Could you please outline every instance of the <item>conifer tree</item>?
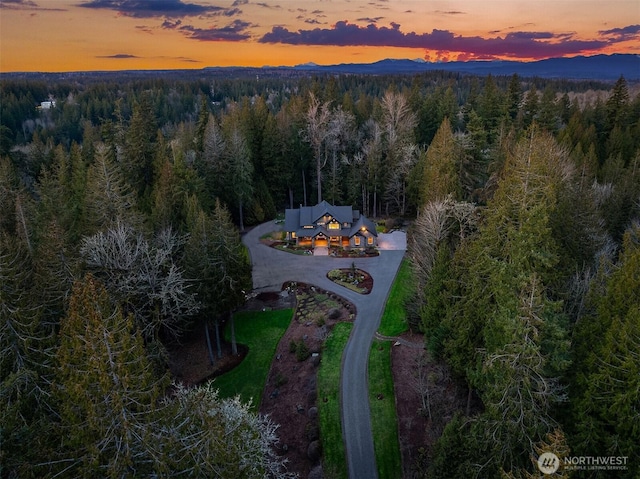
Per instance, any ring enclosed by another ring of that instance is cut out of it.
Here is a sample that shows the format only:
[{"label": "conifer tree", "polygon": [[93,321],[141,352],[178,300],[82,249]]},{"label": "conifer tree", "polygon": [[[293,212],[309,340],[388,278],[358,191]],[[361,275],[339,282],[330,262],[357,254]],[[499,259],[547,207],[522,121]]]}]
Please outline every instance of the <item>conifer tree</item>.
[{"label": "conifer tree", "polygon": [[443,200],[447,195],[451,195],[456,199],[460,199],[462,194],[459,173],[460,149],[453,134],[449,120],[445,117],[426,153],[423,165],[424,171],[421,186],[420,205],[427,205],[430,201]]},{"label": "conifer tree", "polygon": [[250,155],[250,151],[245,137],[238,125],[233,125],[227,131],[227,135],[225,156],[228,169],[225,176],[226,181],[229,183],[229,188],[231,192],[231,199],[236,207],[237,205],[239,227],[240,231],[244,231],[244,211],[245,207],[249,202],[253,193],[253,176],[254,170]]},{"label": "conifer tree", "polygon": [[190,235],[185,247],[185,256],[186,274],[192,279],[197,297],[202,305],[202,311],[206,318],[207,324],[214,324],[216,328],[216,339],[220,350],[219,324],[226,316],[231,315],[236,308],[244,302],[246,293],[251,289],[251,269],[244,247],[227,211],[217,199],[212,215],[207,215],[199,206],[194,196],[189,201],[188,223]]},{"label": "conifer tree", "polygon": [[519,114],[522,100],[522,90],[520,77],[514,73],[510,79],[506,96],[506,107],[507,113],[512,123],[515,122]]},{"label": "conifer tree", "polygon": [[[30,464],[35,464],[39,458],[37,453],[46,451],[49,447],[50,419],[47,415],[50,411],[51,403],[48,393],[49,369],[51,365],[53,341],[51,329],[45,328],[41,322],[42,310],[30,293],[32,278],[29,255],[23,243],[9,238],[6,234],[0,233],[0,439],[0,460],[3,475],[19,477],[33,477],[34,472]],[[24,445],[29,443],[33,444],[33,449]]]},{"label": "conifer tree", "polygon": [[120,221],[124,221],[133,226],[141,226],[142,218],[136,209],[137,201],[135,195],[125,180],[124,175],[117,163],[110,157],[106,148],[102,146],[97,146],[95,162],[90,167],[87,173],[86,202],[86,213],[85,220],[87,227],[87,231],[91,234],[102,228],[110,227]]},{"label": "conifer tree", "polygon": [[158,469],[163,459],[153,442],[154,417],[158,417],[158,403],[167,379],[155,377],[151,363],[147,358],[141,332],[137,332],[132,315],[124,317],[119,307],[114,307],[104,286],[91,275],[86,275],[83,281],[75,283],[68,312],[61,325],[59,350],[57,354],[57,379],[55,393],[60,405],[62,452],[61,469],[78,477],[104,477],[145,476]]},{"label": "conifer tree", "polygon": [[488,443],[495,464],[507,469],[525,465],[529,447],[557,426],[552,409],[566,398],[559,379],[569,365],[566,321],[559,302],[549,297],[549,286],[556,277],[558,247],[551,233],[550,216],[556,206],[559,185],[567,180],[566,153],[547,135],[532,130],[510,152],[496,194],[488,204],[477,235],[457,249],[453,263],[453,276],[458,278],[458,287],[450,290],[446,317],[442,326],[450,333],[444,343],[444,354],[456,373],[465,375],[482,400],[486,411],[474,421],[477,427],[472,427],[477,441]]},{"label": "conifer tree", "polygon": [[125,134],[125,149],[124,169],[126,177],[137,196],[138,200],[142,200],[143,204],[146,204],[147,197],[150,193],[153,182],[153,163],[155,152],[157,132],[156,118],[152,108],[151,99],[148,94],[143,94],[134,106],[130,122]]},{"label": "conifer tree", "polygon": [[636,223],[625,233],[623,245],[617,264],[602,265],[600,276],[593,281],[589,304],[585,315],[578,320],[574,336],[574,352],[577,364],[573,387],[574,395],[572,401],[573,448],[576,454],[595,455],[628,456],[627,471],[619,471],[621,478],[635,478],[640,470],[640,455],[637,448],[640,438],[640,424],[637,420],[640,401],[640,307],[640,277],[640,226]]}]

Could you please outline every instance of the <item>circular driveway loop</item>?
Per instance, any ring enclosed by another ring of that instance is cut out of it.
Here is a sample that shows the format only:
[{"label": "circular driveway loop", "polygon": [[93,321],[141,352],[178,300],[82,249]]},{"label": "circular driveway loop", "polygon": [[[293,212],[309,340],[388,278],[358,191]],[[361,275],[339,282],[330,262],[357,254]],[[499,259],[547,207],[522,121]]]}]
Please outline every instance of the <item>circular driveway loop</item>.
[{"label": "circular driveway loop", "polygon": [[[376,257],[355,259],[297,255],[277,250],[260,243],[260,236],[280,229],[279,225],[272,221],[259,225],[243,236],[243,242],[249,249],[253,267],[253,286],[256,291],[279,291],[284,281],[297,281],[313,284],[342,296],[356,305],[357,313],[351,335],[343,353],[341,379],[341,394],[342,426],[350,479],[360,478],[375,479],[377,476],[368,398],[368,357],[374,334],[378,328],[390,289],[406,249],[406,234],[398,231],[388,234],[380,234],[378,239],[380,255]],[[336,285],[325,276],[330,269],[351,267],[352,263],[371,274],[375,283],[370,294],[362,295]]]}]

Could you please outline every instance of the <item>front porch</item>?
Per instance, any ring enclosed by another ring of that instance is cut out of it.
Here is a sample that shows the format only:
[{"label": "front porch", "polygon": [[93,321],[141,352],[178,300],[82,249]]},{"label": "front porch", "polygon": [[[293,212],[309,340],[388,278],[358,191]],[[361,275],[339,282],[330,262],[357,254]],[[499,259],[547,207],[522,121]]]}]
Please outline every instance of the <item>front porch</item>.
[{"label": "front porch", "polygon": [[348,237],[335,236],[327,237],[323,235],[318,235],[315,237],[300,237],[296,238],[296,245],[313,249],[317,247],[338,247],[347,248],[351,245]]}]

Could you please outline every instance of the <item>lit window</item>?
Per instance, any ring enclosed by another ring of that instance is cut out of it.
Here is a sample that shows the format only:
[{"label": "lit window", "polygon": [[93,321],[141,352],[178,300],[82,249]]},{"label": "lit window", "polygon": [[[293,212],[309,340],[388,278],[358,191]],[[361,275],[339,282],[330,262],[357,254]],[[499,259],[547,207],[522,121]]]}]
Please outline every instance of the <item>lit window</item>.
[{"label": "lit window", "polygon": [[296,238],[296,234],[295,232],[291,232],[291,239],[295,239]]},{"label": "lit window", "polygon": [[355,236],[354,240],[355,246],[360,246],[361,242],[361,238],[359,236]]},{"label": "lit window", "polygon": [[368,237],[367,240],[368,245],[373,245],[373,237]]},{"label": "lit window", "polygon": [[336,222],[331,222],[330,224],[329,222],[328,229],[331,230],[339,230],[340,228],[340,224]]}]

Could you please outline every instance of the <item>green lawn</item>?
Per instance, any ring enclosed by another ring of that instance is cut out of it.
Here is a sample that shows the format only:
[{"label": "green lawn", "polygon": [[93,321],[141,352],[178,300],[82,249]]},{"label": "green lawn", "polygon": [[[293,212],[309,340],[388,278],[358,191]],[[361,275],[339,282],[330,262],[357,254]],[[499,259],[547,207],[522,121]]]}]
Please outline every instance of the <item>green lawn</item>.
[{"label": "green lawn", "polygon": [[379,479],[400,479],[402,475],[401,455],[399,447],[397,417],[395,407],[394,387],[391,371],[391,342],[375,340],[370,351],[369,362],[369,396],[376,461]]},{"label": "green lawn", "polygon": [[318,398],[319,417],[323,451],[323,465],[324,477],[328,479],[346,479],[348,472],[344,444],[342,436],[340,402],[340,384],[342,352],[348,340],[353,324],[349,323],[338,323],[333,328],[325,343],[321,362],[317,376]]},{"label": "green lawn", "polygon": [[[262,394],[269,370],[277,345],[290,323],[294,312],[290,309],[260,312],[240,312],[235,314],[235,329],[237,342],[247,345],[249,350],[247,355],[240,365],[229,372],[215,379],[214,386],[219,389],[220,397],[232,397],[239,394],[243,402],[247,402],[252,399],[253,409],[257,410],[260,404]],[[230,329],[228,323],[225,332],[225,340],[230,341]]]},{"label": "green lawn", "polygon": [[381,321],[379,329],[379,333],[386,336],[396,336],[408,330],[408,324],[404,305],[406,301],[411,293],[412,283],[412,273],[409,261],[405,258],[401,264],[389,295]]},{"label": "green lawn", "polygon": [[[393,479],[402,477],[402,468],[398,434],[398,424],[395,406],[394,388],[391,370],[391,342],[374,341],[369,358],[369,395],[374,443],[379,479]],[[379,329],[379,333],[386,336],[396,336],[408,330],[408,323],[406,318],[405,303],[411,293],[412,283],[412,273],[409,261],[405,259],[401,264],[387,301]]]}]

